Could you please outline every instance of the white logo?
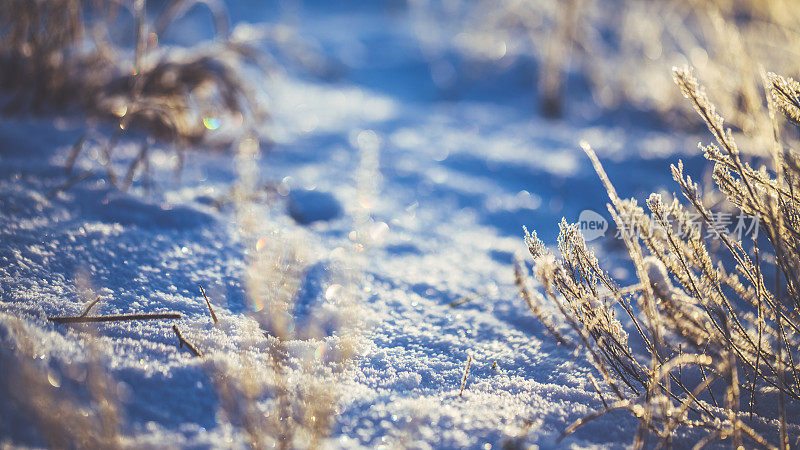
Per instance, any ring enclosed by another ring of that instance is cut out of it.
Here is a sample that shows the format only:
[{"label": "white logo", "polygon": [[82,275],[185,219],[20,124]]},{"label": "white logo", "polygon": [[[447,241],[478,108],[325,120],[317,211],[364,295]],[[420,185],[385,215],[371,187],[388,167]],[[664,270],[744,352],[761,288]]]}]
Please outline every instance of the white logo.
[{"label": "white logo", "polygon": [[587,242],[592,241],[600,237],[604,236],[608,228],[608,224],[605,218],[596,212],[591,210],[583,210],[580,214],[578,223],[579,228]]}]

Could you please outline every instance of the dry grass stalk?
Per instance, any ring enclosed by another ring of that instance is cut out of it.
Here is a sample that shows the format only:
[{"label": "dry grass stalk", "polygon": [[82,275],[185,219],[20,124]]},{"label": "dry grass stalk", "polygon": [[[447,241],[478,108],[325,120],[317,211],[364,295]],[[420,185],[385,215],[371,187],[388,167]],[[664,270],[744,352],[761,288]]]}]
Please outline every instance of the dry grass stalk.
[{"label": "dry grass stalk", "polygon": [[465,388],[467,383],[467,379],[471,363],[472,358],[471,355],[468,355],[468,359],[465,368],[463,376],[461,381],[461,385],[459,395],[459,397],[463,396],[463,392]]},{"label": "dry grass stalk", "polygon": [[173,325],[172,328],[177,337],[179,341],[179,348],[181,348],[185,345],[196,357],[203,357],[202,353],[191,343],[184,338],[177,325]]},{"label": "dry grass stalk", "polygon": [[49,321],[61,324],[68,323],[86,323],[109,322],[121,321],[144,320],[180,319],[182,319],[180,313],[149,313],[127,314],[116,315],[88,316],[88,314],[95,305],[100,302],[101,297],[97,296],[95,300],[91,301],[80,315],[76,316],[48,316]]},{"label": "dry grass stalk", "polygon": [[205,289],[198,282],[198,285],[204,298],[211,317],[214,323],[218,323],[218,321],[217,317],[207,296],[206,293]]},{"label": "dry grass stalk", "polygon": [[487,294],[483,292],[481,293],[477,293],[470,295],[460,297],[453,301],[448,304],[448,307],[452,308],[456,308],[480,298]]},{"label": "dry grass stalk", "polygon": [[[3,106],[7,112],[81,109],[87,116],[117,123],[120,129],[99,142],[110,181],[125,191],[129,188],[140,166],[148,167],[148,146],[145,142],[123,177],[118,177],[111,167],[115,146],[130,128],[138,128],[177,148],[181,161],[186,147],[197,145],[222,123],[245,124],[265,119],[266,113],[256,102],[255,89],[239,75],[257,54],[251,43],[261,37],[248,28],[228,33],[227,18],[220,2],[168,1],[158,20],[158,33],[163,34],[172,22],[180,17],[195,3],[208,4],[220,34],[216,42],[184,50],[158,47],[158,35],[147,19],[144,0],[130,2],[62,0],[40,1],[10,0],[0,3],[0,62],[6,70],[0,75],[0,88],[11,93],[11,99]],[[128,9],[134,23],[135,45],[132,59],[123,57],[124,51],[111,41],[109,28],[122,9]],[[72,167],[85,142],[82,138],[72,150],[67,166]]]},{"label": "dry grass stalk", "polygon": [[[100,361],[93,356],[97,354],[96,344],[90,340],[84,341],[90,357],[86,363],[70,362],[71,369],[60,373],[49,366],[49,357],[39,343],[43,336],[36,336],[29,326],[20,319],[0,314],[0,329],[5,341],[0,349],[0,392],[5,400],[16,408],[16,414],[29,419],[39,435],[51,448],[122,448],[129,444],[120,431],[121,419],[116,382],[108,376]],[[80,400],[66,390],[66,383],[77,383],[85,387],[88,394],[88,402]]]},{"label": "dry grass stalk", "polygon": [[539,89],[542,98],[540,108],[544,115],[550,117],[560,117],[563,110],[563,94],[566,75],[573,47],[578,40],[578,30],[582,5],[582,0],[565,0],[558,9],[558,16],[555,22],[554,36],[549,40],[540,75],[541,79]]},{"label": "dry grass stalk", "polygon": [[[525,241],[534,260],[534,273],[546,294],[583,345],[614,398],[611,404],[601,397],[605,408],[567,428],[565,434],[612,409],[627,409],[641,420],[633,445],[644,448],[649,436],[655,436],[659,446],[670,446],[672,433],[680,427],[705,428],[713,431],[697,444],[701,447],[730,436],[734,449],[742,445],[775,448],[769,440],[779,441],[779,448],[788,448],[788,428],[784,402],[800,401],[800,373],[797,366],[800,349],[797,320],[800,315],[800,293],[797,281],[800,268],[800,172],[797,155],[783,143],[774,111],[779,109],[791,122],[796,122],[796,100],[800,95],[800,86],[775,74],[765,75],[774,140],[769,151],[776,168],[772,175],[763,167],[756,170],[741,154],[733,134],[688,69],[674,69],[675,81],[712,133],[717,143],[701,147],[706,158],[713,163],[716,186],[742,214],[759,218],[759,229],[766,237],[766,242],[753,238],[749,247],[740,237],[724,232],[703,236],[692,223],[692,211],[712,230],[717,216],[705,206],[696,183],[684,173],[682,162],[672,167],[673,176],[689,204],[689,209],[675,199],[667,203],[655,193],[647,200],[648,214],[633,200],[620,199],[597,157],[587,144],[582,144],[610,196],[609,211],[618,227],[636,271],[638,284],[624,289],[601,268],[577,227],[562,220],[558,246],[562,258],[556,258],[535,234],[526,232]],[[779,397],[779,430],[768,440],[745,422],[757,411],[762,389],[774,389]],[[761,262],[763,254],[775,255],[774,289],[769,288]],[[514,270],[523,299],[531,296],[525,291],[518,264]],[[633,351],[627,342],[632,338],[642,343],[646,354]],[[715,237],[723,244],[721,252],[713,253],[707,244]],[[542,321],[549,330],[553,319],[545,316]],[[712,391],[723,388],[724,398],[717,398]],[[636,335],[631,338],[625,330],[627,323]],[[734,271],[725,268],[728,260],[734,263]],[[699,382],[688,383],[687,373]],[[542,310],[532,309],[538,318]],[[624,321],[615,315],[623,312]]]},{"label": "dry grass stalk", "polygon": [[[227,113],[235,115],[259,112],[248,100],[251,88],[239,78],[238,73],[242,61],[252,51],[243,33],[227,34],[227,26],[220,30],[220,42],[207,48],[199,47],[188,52],[158,50],[156,42],[147,39],[157,39],[144,15],[145,1],[137,0],[131,4],[108,1],[85,3],[75,0],[60,0],[45,2],[11,0],[3,3],[0,26],[3,31],[0,41],[0,54],[13,70],[6,71],[4,86],[15,91],[18,99],[13,105],[21,108],[27,103],[23,97],[32,95],[33,107],[56,106],[78,103],[88,114],[117,120],[123,129],[138,123],[156,135],[171,141],[196,142],[207,134],[208,127],[203,124],[203,117],[215,117]],[[129,8],[135,24],[136,41],[133,61],[119,58],[119,50],[108,38],[110,21],[116,18],[120,8]],[[182,15],[177,13],[193,2],[174,0],[169,2],[159,19],[158,31],[163,34],[171,22]],[[216,22],[224,21],[224,8],[212,8]]]},{"label": "dry grass stalk", "polygon": [[93,316],[54,316],[48,317],[48,320],[59,324],[70,323],[86,323],[109,322],[123,321],[146,320],[156,320],[181,319],[181,314],[177,313],[141,313],[139,314],[125,314],[115,315]]}]

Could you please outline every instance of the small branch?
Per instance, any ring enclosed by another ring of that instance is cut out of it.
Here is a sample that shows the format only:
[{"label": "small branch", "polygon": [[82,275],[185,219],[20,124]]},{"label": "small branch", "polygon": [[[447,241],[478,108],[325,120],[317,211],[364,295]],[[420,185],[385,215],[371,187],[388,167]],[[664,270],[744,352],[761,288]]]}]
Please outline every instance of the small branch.
[{"label": "small branch", "polygon": [[101,296],[97,296],[97,298],[88,305],[87,306],[79,317],[85,317],[94,306],[101,300]]},{"label": "small branch", "polygon": [[212,319],[215,324],[219,322],[214,312],[210,302],[203,287],[202,287],[199,282],[198,285],[205,300]]},{"label": "small branch", "polygon": [[143,314],[129,314],[98,316],[88,316],[84,315],[76,316],[60,316],[48,317],[48,320],[59,324],[68,323],[108,322],[121,321],[146,320],[175,319],[181,319],[181,314],[177,313],[147,313]]},{"label": "small branch", "polygon": [[[711,399],[713,402],[715,407],[719,407],[719,405],[716,400],[716,399],[711,389],[710,383],[708,383],[707,390],[709,394]],[[699,368],[700,369],[703,381],[706,382],[707,379],[705,371],[702,365],[700,365]]]},{"label": "small branch", "polygon": [[177,326],[178,325],[173,325],[172,328],[179,340],[179,346],[181,349],[184,345],[197,357],[202,357],[202,353],[192,344],[185,339],[180,331]]},{"label": "small branch", "polygon": [[471,363],[471,354],[470,356],[469,354],[467,363],[462,380],[461,385],[459,396],[461,397],[466,386],[467,378]]},{"label": "small branch", "polygon": [[461,297],[455,300],[448,304],[449,308],[454,308],[482,297],[486,294],[484,293],[477,293],[472,295]]}]

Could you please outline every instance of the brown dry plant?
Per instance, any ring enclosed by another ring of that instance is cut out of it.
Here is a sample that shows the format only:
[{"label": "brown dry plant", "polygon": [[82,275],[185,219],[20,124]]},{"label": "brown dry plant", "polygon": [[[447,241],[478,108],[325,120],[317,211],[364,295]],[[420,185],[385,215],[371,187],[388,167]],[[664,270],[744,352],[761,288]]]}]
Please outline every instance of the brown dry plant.
[{"label": "brown dry plant", "polygon": [[[534,71],[531,77],[539,91],[540,108],[546,115],[559,115],[569,97],[575,98],[575,83],[567,83],[568,78],[579,79],[590,88],[592,101],[604,110],[623,106],[652,112],[674,123],[691,124],[685,102],[670,88],[669,67],[688,64],[697,68],[728,115],[728,120],[750,137],[769,141],[769,122],[758,88],[760,84],[760,67],[769,67],[780,73],[796,74],[799,70],[800,38],[800,9],[790,0],[674,0],[664,1],[636,0],[462,0],[458,1],[416,0],[410,4],[422,23],[416,33],[435,70],[448,55],[440,46],[452,46],[465,58],[471,69],[459,71],[468,77],[515,66],[519,60],[529,59]],[[454,24],[450,27],[439,26],[442,21]]]},{"label": "brown dry plant", "polygon": [[[41,439],[51,448],[121,448],[131,445],[120,431],[121,421],[120,402],[118,397],[117,384],[108,374],[99,357],[99,345],[90,333],[83,343],[88,357],[86,362],[71,362],[60,370],[51,366],[51,356],[41,343],[44,338],[41,330],[36,329],[21,319],[0,312],[0,336],[4,344],[0,348],[0,390],[7,407],[15,408],[15,415],[27,419]],[[86,398],[76,395],[75,391],[86,392]],[[78,390],[69,390],[67,385],[79,386]]]},{"label": "brown dry plant", "polygon": [[[585,142],[582,145],[607,191],[611,202],[607,206],[627,249],[638,283],[624,288],[602,268],[577,225],[561,220],[557,258],[535,234],[526,232],[525,241],[534,260],[534,275],[559,314],[542,317],[543,309],[528,302],[552,335],[555,324],[563,321],[571,331],[568,336],[581,343],[588,359],[599,372],[614,402],[607,402],[600,393],[605,408],[568,427],[565,434],[609,411],[625,408],[640,419],[634,442],[636,448],[643,448],[655,436],[657,447],[670,446],[678,429],[708,429],[708,434],[697,442],[698,448],[729,437],[733,447],[788,448],[790,427],[785,405],[800,401],[800,160],[798,154],[781,139],[784,133],[775,112],[779,110],[793,123],[800,114],[798,83],[774,74],[764,74],[773,140],[769,152],[772,165],[754,168],[739,149],[733,131],[727,127],[689,68],[673,69],[674,79],[713,135],[716,143],[700,146],[706,158],[713,164],[715,187],[744,215],[757,220],[757,228],[751,230],[752,241],[720,229],[716,212],[707,207],[697,184],[685,173],[682,162],[672,166],[672,175],[689,205],[653,194],[645,201],[649,214],[634,199],[620,199],[594,151]],[[777,426],[773,433],[756,432],[752,416],[765,413],[759,404],[769,406],[778,397]],[[693,222],[695,215],[712,231],[704,236]],[[524,299],[532,295],[517,281]],[[711,241],[719,240],[717,252]],[[761,240],[752,231],[761,231]]]},{"label": "brown dry plant", "polygon": [[[137,170],[148,167],[149,144],[145,141],[124,175],[116,175],[110,164],[116,146],[129,128],[139,129],[177,149],[182,163],[186,149],[204,142],[210,131],[225,123],[240,127],[266,119],[266,112],[258,102],[254,85],[240,75],[247,65],[259,65],[262,60],[252,43],[264,34],[251,27],[238,27],[230,32],[225,9],[217,1],[169,0],[154,24],[148,22],[145,1],[10,0],[0,3],[0,64],[4,69],[0,75],[0,88],[9,94],[1,107],[7,113],[61,111],[79,111],[87,117],[117,124],[119,128],[110,135],[92,139],[87,134],[77,143],[68,159],[67,168],[69,172],[85,144],[94,143],[100,147],[110,182],[124,189],[129,187]],[[159,45],[159,33],[164,34],[171,23],[180,17],[196,4],[207,5],[213,16],[218,36],[216,40],[186,49]],[[128,16],[134,30],[133,52],[113,42],[111,26]]]},{"label": "brown dry plant", "polygon": [[335,328],[334,335],[327,335],[319,317],[310,317],[307,324],[298,324],[295,303],[309,265],[313,260],[299,231],[278,225],[268,207],[258,202],[255,194],[260,187],[258,161],[260,150],[258,141],[251,135],[239,141],[237,157],[237,182],[232,194],[239,234],[246,251],[244,282],[250,327],[235,354],[210,355],[207,366],[220,400],[220,413],[224,420],[241,430],[248,445],[257,448],[318,448],[323,446],[335,419],[339,400],[338,388],[355,352],[357,337],[357,302],[360,286],[357,249],[360,244],[354,244],[352,252],[343,248],[331,252],[330,279],[324,295],[326,303],[319,307],[329,309]]}]

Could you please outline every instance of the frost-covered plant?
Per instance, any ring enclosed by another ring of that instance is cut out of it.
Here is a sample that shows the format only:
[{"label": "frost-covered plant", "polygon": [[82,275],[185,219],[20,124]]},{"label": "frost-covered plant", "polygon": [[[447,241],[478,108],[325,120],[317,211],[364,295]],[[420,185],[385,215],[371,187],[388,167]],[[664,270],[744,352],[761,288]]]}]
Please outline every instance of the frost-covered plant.
[{"label": "frost-covered plant", "polygon": [[[213,1],[172,0],[167,3],[154,25],[148,23],[145,0],[84,2],[77,0],[59,0],[43,1],[10,0],[0,3],[0,63],[4,68],[0,77],[0,87],[9,94],[3,106],[6,111],[79,109],[90,118],[97,118],[117,123],[120,127],[111,137],[101,139],[110,182],[127,189],[139,164],[147,162],[147,145],[143,144],[139,155],[131,165],[124,179],[118,179],[108,164],[116,144],[128,128],[139,128],[167,143],[174,144],[182,157],[185,147],[203,142],[209,132],[224,123],[239,124],[261,119],[267,114],[256,100],[254,86],[240,75],[243,67],[257,59],[257,52],[251,44],[254,39],[264,37],[252,27],[241,26],[228,33],[228,20],[223,6]],[[200,44],[188,50],[158,46],[159,32],[163,36],[170,24],[197,3],[208,5],[213,15],[219,37],[212,43]],[[128,12],[132,18],[135,43],[132,53],[113,41],[111,26],[120,18],[120,12]],[[83,139],[74,149],[68,163],[70,170],[84,143]]]},{"label": "frost-covered plant", "polygon": [[[91,356],[86,363],[71,363],[60,371],[50,366],[50,357],[40,343],[43,336],[37,336],[23,320],[0,312],[0,391],[4,404],[0,413],[13,414],[4,418],[2,426],[10,426],[14,423],[22,423],[35,429],[38,436],[51,448],[120,448],[129,444],[119,430],[121,422],[117,385],[96,357],[97,349],[91,337],[83,341]],[[81,397],[67,391],[67,385],[81,386],[77,391],[86,394]]]},{"label": "frost-covered plant", "polygon": [[257,163],[260,147],[254,137],[245,137],[239,144],[237,159],[238,180],[233,192],[236,223],[246,253],[244,280],[246,300],[253,327],[236,355],[217,355],[208,366],[220,400],[220,410],[224,419],[242,431],[248,443],[256,448],[316,448],[321,446],[331,429],[339,400],[337,386],[354,352],[359,290],[358,269],[351,262],[358,258],[343,248],[331,252],[329,266],[330,279],[324,291],[325,301],[306,323],[300,324],[296,315],[296,300],[313,258],[298,232],[278,225],[268,208],[253,200],[260,184]]},{"label": "frost-covered plant", "polygon": [[[534,60],[541,105],[544,113],[557,114],[562,107],[567,73],[579,73],[589,83],[595,103],[605,108],[612,108],[624,103],[670,116],[683,105],[679,96],[666,87],[670,82],[668,71],[674,65],[690,64],[701,70],[706,81],[724,102],[720,106],[730,113],[729,120],[747,133],[763,130],[765,122],[761,99],[756,88],[760,79],[759,65],[784,73],[796,73],[800,68],[797,57],[786,58],[787,51],[794,56],[800,49],[800,36],[796,32],[800,12],[791,0],[716,0],[702,1],[682,0],[655,2],[647,0],[469,0],[451,1],[417,0],[410,3],[418,17],[418,35],[433,64],[433,75],[441,73],[439,60],[446,58],[446,50],[440,48],[443,41],[471,60],[499,68],[509,67],[520,58],[528,57]],[[441,27],[441,21],[453,23],[452,27]],[[464,74],[482,73],[471,69]]]},{"label": "frost-covered plant", "polygon": [[[660,445],[668,445],[675,430],[681,427],[707,428],[710,433],[697,444],[701,446],[730,436],[734,449],[741,445],[756,446],[788,448],[786,403],[800,400],[797,359],[800,355],[800,287],[797,276],[800,271],[800,156],[783,143],[775,106],[794,122],[800,115],[800,84],[774,74],[764,75],[774,139],[770,153],[773,166],[755,169],[743,157],[731,132],[689,69],[674,69],[674,79],[714,136],[716,144],[701,146],[706,158],[713,163],[716,188],[743,214],[757,218],[765,238],[746,243],[725,232],[715,234],[722,248],[713,252],[709,236],[703,236],[692,221],[695,214],[712,229],[718,229],[715,212],[705,205],[697,184],[685,173],[681,161],[671,171],[688,203],[687,207],[677,199],[666,201],[656,193],[647,200],[648,215],[633,199],[621,200],[591,147],[582,144],[610,197],[608,208],[620,231],[639,283],[624,288],[602,269],[577,226],[562,220],[558,242],[559,259],[532,233],[526,232],[525,241],[534,260],[534,275],[570,330],[566,337],[581,344],[615,400],[609,404],[598,389],[606,409],[575,423],[564,433],[569,433],[587,421],[614,409],[627,409],[641,420],[634,444],[643,447],[649,435],[657,437]],[[770,438],[756,432],[749,421],[759,410],[759,402],[769,402],[770,391],[778,397],[778,428]],[[521,294],[549,331],[563,343],[556,319],[545,312],[546,299],[535,290],[523,289]],[[644,352],[634,350],[633,340],[643,347]],[[518,284],[523,287],[522,275],[517,271]],[[762,266],[767,260],[775,264],[772,268]]]},{"label": "frost-covered plant", "polygon": [[[212,8],[220,37],[216,43],[183,51],[158,46],[158,35],[146,19],[145,0],[83,2],[76,0],[32,1],[9,0],[0,4],[0,57],[5,68],[0,85],[13,95],[6,107],[14,109],[79,106],[89,115],[118,121],[122,129],[139,125],[159,137],[181,143],[196,143],[207,134],[209,127],[202,120],[260,112],[252,101],[251,87],[239,75],[243,62],[254,50],[247,45],[250,34],[243,27],[228,35],[225,8]],[[134,23],[135,43],[132,55],[126,57],[123,49],[112,41],[110,27],[121,11],[129,12]],[[158,30],[163,34],[171,23],[195,3],[217,3],[171,0],[158,18]]]}]

